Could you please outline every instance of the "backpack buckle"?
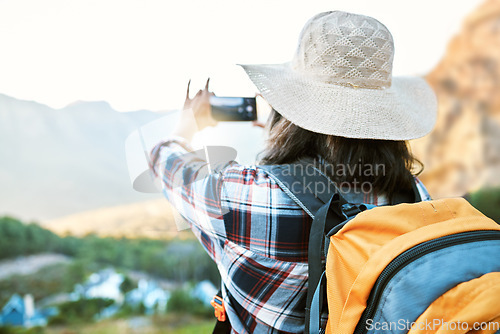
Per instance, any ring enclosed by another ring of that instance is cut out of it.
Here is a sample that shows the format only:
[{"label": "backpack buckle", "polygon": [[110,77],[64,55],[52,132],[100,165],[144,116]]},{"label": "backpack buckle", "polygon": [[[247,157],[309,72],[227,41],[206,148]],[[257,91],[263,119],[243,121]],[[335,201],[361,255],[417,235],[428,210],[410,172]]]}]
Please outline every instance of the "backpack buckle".
[{"label": "backpack buckle", "polygon": [[366,209],[358,205],[348,203],[342,205],[341,210],[344,215],[347,219],[354,216],[363,211]]},{"label": "backpack buckle", "polygon": [[216,295],[212,300],[210,303],[214,308],[214,314],[217,319],[221,322],[225,322],[226,320],[226,314],[223,300],[221,296]]}]

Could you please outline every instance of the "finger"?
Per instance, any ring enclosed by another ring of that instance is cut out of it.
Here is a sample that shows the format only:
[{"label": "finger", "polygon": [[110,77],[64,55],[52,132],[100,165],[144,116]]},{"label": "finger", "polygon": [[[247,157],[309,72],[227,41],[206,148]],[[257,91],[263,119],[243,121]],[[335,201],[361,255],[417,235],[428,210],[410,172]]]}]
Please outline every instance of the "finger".
[{"label": "finger", "polygon": [[200,89],[195,96],[195,98],[196,98],[202,95],[203,94],[203,90]]},{"label": "finger", "polygon": [[252,125],[256,127],[265,128],[265,124],[258,121],[254,121],[253,120]]},{"label": "finger", "polygon": [[211,77],[209,77],[206,82],[205,89],[207,92],[208,90],[209,84],[210,78]]},{"label": "finger", "polygon": [[190,91],[190,87],[191,79],[189,79],[187,87],[186,100],[189,100]]}]

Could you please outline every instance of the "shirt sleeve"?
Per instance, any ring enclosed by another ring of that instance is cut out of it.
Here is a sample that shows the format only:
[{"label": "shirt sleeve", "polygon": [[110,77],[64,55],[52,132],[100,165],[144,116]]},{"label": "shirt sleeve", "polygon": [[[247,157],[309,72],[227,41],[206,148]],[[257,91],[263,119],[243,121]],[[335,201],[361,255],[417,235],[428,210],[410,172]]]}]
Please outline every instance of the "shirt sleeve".
[{"label": "shirt sleeve", "polygon": [[[151,152],[151,168],[156,176],[161,179],[162,192],[171,204],[185,220],[212,259],[218,262],[225,237],[225,230],[223,218],[223,209],[221,205],[221,194],[223,182],[222,166],[210,166],[206,159],[204,150],[194,151],[183,138],[173,138],[156,145]],[[228,162],[225,166],[236,164],[233,162]]]}]

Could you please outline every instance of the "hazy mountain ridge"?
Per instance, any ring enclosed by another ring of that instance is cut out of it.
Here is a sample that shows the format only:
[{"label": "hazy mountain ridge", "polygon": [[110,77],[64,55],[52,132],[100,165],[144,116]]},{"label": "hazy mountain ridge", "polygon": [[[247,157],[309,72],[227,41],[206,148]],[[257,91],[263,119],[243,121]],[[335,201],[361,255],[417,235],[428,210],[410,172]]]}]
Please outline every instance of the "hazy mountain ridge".
[{"label": "hazy mountain ridge", "polygon": [[140,126],[159,118],[163,114],[143,110],[131,112],[116,112],[105,102],[77,102],[60,109],[53,109],[45,105],[29,101],[24,101],[0,94],[0,183],[3,189],[0,193],[0,214],[11,214],[26,219],[38,219],[51,218],[84,210],[146,200],[154,197],[136,192],[132,189],[125,159],[125,141],[128,135]]}]

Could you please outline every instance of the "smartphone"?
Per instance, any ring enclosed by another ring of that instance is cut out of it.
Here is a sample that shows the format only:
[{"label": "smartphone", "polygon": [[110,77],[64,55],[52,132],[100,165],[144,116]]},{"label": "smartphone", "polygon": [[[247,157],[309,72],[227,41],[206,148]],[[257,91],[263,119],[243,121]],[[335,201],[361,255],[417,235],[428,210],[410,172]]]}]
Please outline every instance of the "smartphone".
[{"label": "smartphone", "polygon": [[257,120],[256,99],[255,97],[230,97],[210,96],[210,102],[212,114],[212,117],[218,121],[253,121]]}]

